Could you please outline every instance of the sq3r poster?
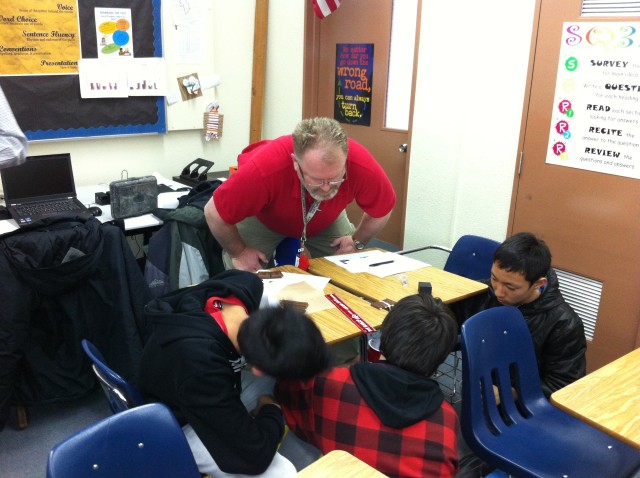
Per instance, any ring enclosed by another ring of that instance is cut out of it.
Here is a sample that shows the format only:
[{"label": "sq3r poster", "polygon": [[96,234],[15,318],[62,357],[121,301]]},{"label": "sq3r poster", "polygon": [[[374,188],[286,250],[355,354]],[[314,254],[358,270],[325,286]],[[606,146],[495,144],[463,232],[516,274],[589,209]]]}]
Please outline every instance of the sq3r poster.
[{"label": "sq3r poster", "polygon": [[640,175],[640,57],[637,52],[640,47],[640,23],[626,22],[564,22],[546,163],[638,179]]}]

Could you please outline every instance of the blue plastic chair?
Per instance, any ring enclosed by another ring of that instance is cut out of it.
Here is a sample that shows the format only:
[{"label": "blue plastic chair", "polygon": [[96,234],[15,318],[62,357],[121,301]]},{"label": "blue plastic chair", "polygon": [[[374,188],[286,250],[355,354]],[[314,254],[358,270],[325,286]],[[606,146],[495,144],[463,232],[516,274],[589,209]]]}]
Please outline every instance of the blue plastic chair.
[{"label": "blue plastic chair", "polygon": [[171,412],[164,404],[152,403],[128,410],[111,416],[85,428],[54,446],[50,452],[47,465],[47,478],[121,478],[125,477],[146,478],[201,478],[192,453],[182,429]]},{"label": "blue plastic chair", "polygon": [[[490,278],[494,252],[501,243],[491,239],[475,235],[462,235],[451,248],[439,245],[426,246],[398,252],[401,254],[407,254],[423,250],[434,249],[443,251],[449,254],[443,268],[446,271],[474,280],[486,280]],[[460,359],[459,344],[439,368],[438,373],[438,381],[449,394],[449,402],[456,403],[459,399],[460,378],[459,380]]]},{"label": "blue plastic chair", "polygon": [[443,251],[449,254],[443,269],[446,271],[474,280],[482,280],[490,278],[491,268],[493,264],[493,255],[500,243],[491,239],[474,235],[463,235],[456,242],[452,248],[439,245],[432,245],[401,251],[397,254],[407,254],[429,249],[434,249]]},{"label": "blue plastic chair", "polygon": [[128,409],[142,405],[145,403],[141,395],[133,385],[109,367],[101,352],[87,339],[83,339],[81,342],[83,350],[92,362],[92,368],[108,400],[111,409],[113,413],[118,413]]},{"label": "blue plastic chair", "polygon": [[501,243],[484,237],[472,235],[465,235],[460,237],[453,247],[443,268],[445,270],[452,273],[475,280],[482,280],[490,278],[494,252]]},{"label": "blue plastic chair", "polygon": [[[518,308],[503,306],[481,311],[463,323],[461,336],[463,377],[461,427],[465,442],[481,459],[503,471],[518,477],[631,477],[640,470],[640,451],[622,442],[552,405],[543,394],[532,340],[524,318]],[[500,404],[494,399],[493,384],[499,388]],[[512,396],[512,387],[517,391],[517,399]]]}]

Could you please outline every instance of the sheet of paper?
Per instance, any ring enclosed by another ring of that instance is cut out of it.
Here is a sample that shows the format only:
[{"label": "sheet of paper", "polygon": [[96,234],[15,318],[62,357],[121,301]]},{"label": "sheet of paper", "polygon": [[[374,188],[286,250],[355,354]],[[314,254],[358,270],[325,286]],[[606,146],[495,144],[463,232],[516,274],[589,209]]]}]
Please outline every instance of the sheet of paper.
[{"label": "sheet of paper", "polygon": [[372,251],[366,251],[340,255],[328,256],[324,258],[336,264],[353,273],[364,272],[368,272],[368,267],[370,263],[373,263],[384,260],[380,258],[383,257],[386,252],[378,250],[374,250]]},{"label": "sheet of paper", "polygon": [[129,96],[166,96],[167,92],[166,75],[165,73],[166,69],[163,58],[139,58],[131,61],[127,64],[127,78],[128,92]]},{"label": "sheet of paper", "polygon": [[1,220],[0,223],[0,235],[6,234],[10,232],[12,232],[18,229],[19,228],[15,222],[14,220]]},{"label": "sheet of paper", "polygon": [[388,253],[395,257],[386,256],[381,262],[388,262],[384,264],[376,265],[370,264],[367,272],[378,277],[385,277],[411,271],[428,267],[430,267],[430,264],[398,254]]},{"label": "sheet of paper", "polygon": [[80,59],[78,63],[79,69],[80,92],[82,98],[104,98],[138,96],[165,96],[167,91],[164,60],[160,58],[143,58],[135,59],[131,58],[124,61],[109,59]]},{"label": "sheet of paper", "polygon": [[107,58],[133,58],[134,46],[132,9],[128,8],[100,7],[94,7],[95,30],[96,34],[98,58],[102,59]]},{"label": "sheet of paper", "polygon": [[[279,305],[280,298],[278,296],[279,292],[286,287],[293,284],[304,283],[313,289],[320,292],[324,297],[324,289],[329,282],[329,278],[307,274],[300,274],[283,272],[283,278],[273,279],[263,279],[264,289],[260,307],[271,306],[275,306]],[[291,300],[302,301],[301,299],[289,299]]]},{"label": "sheet of paper", "polygon": [[167,192],[158,194],[158,208],[165,209],[176,209],[179,204],[179,198],[189,193],[181,191],[176,192]]},{"label": "sheet of paper", "polygon": [[279,300],[289,300],[299,302],[306,302],[308,305],[305,313],[310,314],[321,310],[325,310],[334,307],[332,303],[326,298],[324,292],[316,289],[304,281],[297,283],[288,285],[281,289],[277,295]]},{"label": "sheet of paper", "polygon": [[378,277],[384,277],[400,273],[420,269],[431,265],[403,255],[376,250],[364,252],[324,257],[328,260],[344,268],[353,273],[367,272]]},{"label": "sheet of paper", "polygon": [[125,227],[126,230],[132,229],[141,228],[160,225],[161,221],[152,214],[143,214],[145,215],[137,216],[133,217],[124,219]]},{"label": "sheet of paper", "polygon": [[124,98],[129,97],[127,78],[126,64],[121,62],[116,65],[113,60],[85,59],[80,59],[78,63],[79,72],[80,92],[82,98],[113,98],[117,97]]}]

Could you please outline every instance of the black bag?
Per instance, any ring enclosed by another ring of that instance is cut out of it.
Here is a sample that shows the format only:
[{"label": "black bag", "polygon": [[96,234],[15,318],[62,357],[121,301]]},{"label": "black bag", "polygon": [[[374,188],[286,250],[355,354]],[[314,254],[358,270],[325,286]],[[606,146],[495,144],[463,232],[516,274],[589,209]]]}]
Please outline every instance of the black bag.
[{"label": "black bag", "polygon": [[114,181],[110,183],[110,192],[111,214],[114,219],[119,219],[136,216],[149,213],[157,208],[157,202],[158,190],[157,179],[153,176],[145,176],[141,177]]}]

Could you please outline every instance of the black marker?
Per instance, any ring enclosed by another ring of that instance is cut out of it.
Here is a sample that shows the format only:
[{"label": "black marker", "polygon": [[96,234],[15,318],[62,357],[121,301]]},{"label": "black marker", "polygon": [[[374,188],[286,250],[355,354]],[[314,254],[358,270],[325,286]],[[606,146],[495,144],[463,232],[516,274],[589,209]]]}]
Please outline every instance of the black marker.
[{"label": "black marker", "polygon": [[374,267],[382,265],[389,264],[394,262],[394,260],[389,260],[387,261],[386,261],[370,264],[369,267]]}]

